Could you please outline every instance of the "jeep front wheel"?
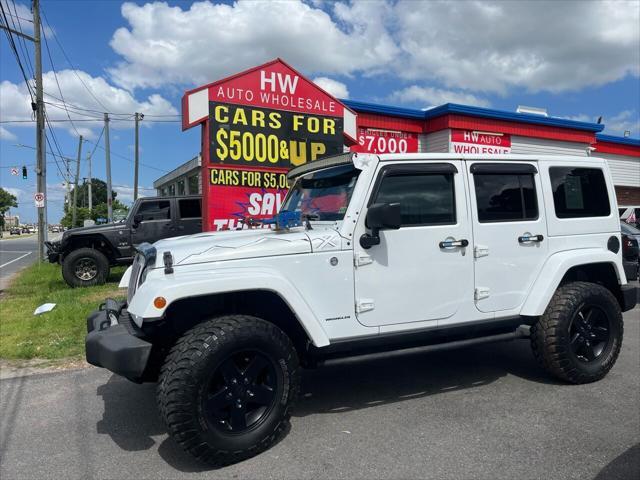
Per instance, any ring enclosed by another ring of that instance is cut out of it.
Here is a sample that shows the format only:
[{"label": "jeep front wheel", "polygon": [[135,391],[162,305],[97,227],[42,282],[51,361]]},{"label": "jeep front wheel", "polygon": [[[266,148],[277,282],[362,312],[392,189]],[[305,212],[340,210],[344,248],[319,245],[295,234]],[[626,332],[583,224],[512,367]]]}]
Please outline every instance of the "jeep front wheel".
[{"label": "jeep front wheel", "polygon": [[197,326],[185,333],[171,350],[161,370],[157,393],[160,413],[172,437],[187,451],[203,462],[216,466],[233,463],[260,453],[275,443],[287,426],[291,409],[299,390],[299,363],[296,351],[287,335],[275,325],[255,317],[240,315],[231,315],[213,319]]},{"label": "jeep front wheel", "polygon": [[551,374],[563,380],[577,384],[593,382],[603,378],[613,366],[620,352],[623,336],[623,322],[622,315],[618,302],[611,292],[601,285],[585,282],[573,282],[562,286],[557,290],[544,314],[532,328],[531,335],[531,342],[534,355],[541,365]]},{"label": "jeep front wheel", "polygon": [[64,259],[62,263],[62,274],[65,281],[70,287],[84,287],[104,284],[109,274],[109,262],[106,256],[101,252],[92,248],[80,248],[69,253]]}]

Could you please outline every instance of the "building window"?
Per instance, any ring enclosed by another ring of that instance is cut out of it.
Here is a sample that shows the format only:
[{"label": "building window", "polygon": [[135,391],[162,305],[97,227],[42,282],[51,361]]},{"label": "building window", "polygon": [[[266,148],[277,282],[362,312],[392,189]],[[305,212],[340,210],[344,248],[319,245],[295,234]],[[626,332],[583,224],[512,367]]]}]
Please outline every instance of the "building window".
[{"label": "building window", "polygon": [[611,211],[606,184],[602,170],[594,168],[552,167],[549,170],[554,201],[555,213],[558,218],[599,217],[609,216]]},{"label": "building window", "polygon": [[175,196],[175,184],[170,184],[169,186],[168,184],[167,190],[168,196]]},{"label": "building window", "polygon": [[474,173],[474,180],[479,223],[513,221],[534,220],[538,218],[538,211],[534,178],[533,174],[491,173]]},{"label": "building window", "polygon": [[163,186],[160,190],[160,196],[167,196],[167,189],[164,187]]},{"label": "building window", "polygon": [[199,176],[197,175],[193,175],[188,178],[188,193],[191,194],[199,194]]},{"label": "building window", "polygon": [[456,220],[453,174],[447,173],[419,173],[414,174],[390,175],[385,176],[381,182],[375,203],[400,203],[402,226],[436,225],[455,224]]},{"label": "building window", "polygon": [[180,195],[185,195],[185,181],[183,180],[179,180],[177,183],[177,194]]}]

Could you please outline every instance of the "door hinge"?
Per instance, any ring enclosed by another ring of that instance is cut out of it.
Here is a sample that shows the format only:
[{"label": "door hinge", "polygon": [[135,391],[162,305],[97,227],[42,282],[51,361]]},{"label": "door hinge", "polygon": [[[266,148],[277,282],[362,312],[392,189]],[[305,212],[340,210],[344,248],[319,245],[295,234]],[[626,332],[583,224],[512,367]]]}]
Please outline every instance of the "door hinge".
[{"label": "door hinge", "polygon": [[374,300],[372,299],[358,299],[356,302],[356,313],[361,313],[375,309],[374,308]]},{"label": "door hinge", "polygon": [[487,298],[490,296],[490,289],[485,287],[477,287],[479,288],[475,288],[474,295],[474,297],[476,301]]},{"label": "door hinge", "polygon": [[373,259],[368,255],[365,253],[359,252],[355,254],[354,263],[356,267],[365,265],[373,263]]},{"label": "door hinge", "polygon": [[474,258],[478,258],[486,256],[490,255],[489,254],[489,246],[477,245],[474,248]]}]

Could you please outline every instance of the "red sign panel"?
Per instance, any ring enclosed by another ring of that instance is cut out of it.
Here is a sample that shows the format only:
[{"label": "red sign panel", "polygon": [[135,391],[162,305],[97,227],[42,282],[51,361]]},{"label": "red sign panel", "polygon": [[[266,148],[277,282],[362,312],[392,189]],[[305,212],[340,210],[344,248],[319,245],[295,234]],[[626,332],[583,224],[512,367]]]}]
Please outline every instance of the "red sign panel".
[{"label": "red sign panel", "polygon": [[334,98],[279,59],[215,83],[187,92],[183,98],[183,128],[204,123],[202,148],[203,166],[203,230],[218,230],[244,228],[254,220],[273,217],[277,212],[288,190],[286,172],[291,168],[330,155],[342,153],[345,143],[354,143],[350,139],[355,137],[355,114]]},{"label": "red sign panel", "polygon": [[350,148],[353,152],[381,154],[388,153],[418,153],[418,133],[360,127],[358,130],[358,143]]},{"label": "red sign panel", "polygon": [[487,154],[507,154],[511,152],[511,138],[509,134],[473,131],[469,130],[452,129],[451,132],[450,152],[454,153]]}]

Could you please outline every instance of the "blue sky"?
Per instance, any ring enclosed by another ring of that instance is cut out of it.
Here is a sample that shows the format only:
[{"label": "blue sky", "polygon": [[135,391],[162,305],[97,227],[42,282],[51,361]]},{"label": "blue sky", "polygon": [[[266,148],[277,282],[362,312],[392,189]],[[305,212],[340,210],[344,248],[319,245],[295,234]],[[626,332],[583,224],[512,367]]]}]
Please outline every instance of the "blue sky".
[{"label": "blue sky", "polygon": [[[78,141],[76,129],[94,143],[84,143],[81,178],[87,175],[86,153],[93,149],[93,176],[105,178],[103,141],[95,148],[103,126],[96,120],[104,110],[121,114],[145,113],[141,134],[141,188],[149,188],[156,178],[199,152],[199,129],[181,132],[177,119],[182,91],[280,56],[333,93],[350,99],[423,108],[448,102],[473,104],[512,111],[520,104],[547,108],[551,115],[593,122],[602,114],[607,133],[620,134],[629,129],[633,137],[640,137],[640,2],[555,2],[360,2],[290,1],[279,3],[179,2],[159,3],[143,2],[42,0],[50,51],[58,82],[45,49],[43,53],[43,66],[50,119],[67,120],[59,95],[75,108],[69,115],[78,122],[51,122],[62,154],[75,159]],[[18,195],[21,206],[12,210],[24,221],[34,221],[35,159],[34,125],[8,121],[29,119],[28,92],[4,34],[0,41],[0,184]],[[126,115],[114,116],[111,131],[113,182],[122,200],[130,202],[133,182],[133,123]],[[52,156],[48,156],[49,222],[56,222],[61,216],[64,194],[63,182]],[[29,3],[23,0],[1,0],[7,12],[30,18]],[[9,167],[29,165],[29,180],[10,176]],[[29,23],[21,20],[22,29],[29,31]]]}]

